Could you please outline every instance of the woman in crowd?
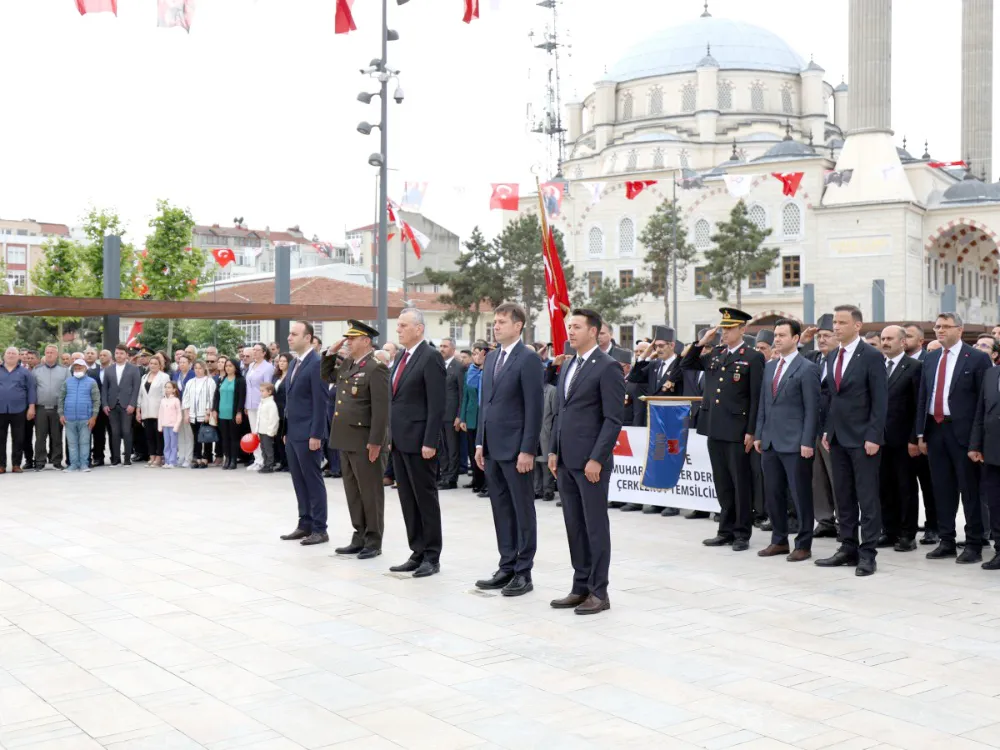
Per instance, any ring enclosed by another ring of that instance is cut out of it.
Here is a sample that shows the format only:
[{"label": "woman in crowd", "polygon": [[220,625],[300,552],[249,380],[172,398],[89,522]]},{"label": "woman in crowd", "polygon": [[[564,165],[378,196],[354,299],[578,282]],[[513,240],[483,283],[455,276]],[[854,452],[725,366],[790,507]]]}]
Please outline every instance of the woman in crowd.
[{"label": "woman in crowd", "polygon": [[[256,343],[251,350],[251,359],[246,371],[246,400],[244,406],[251,426],[257,423],[257,412],[261,398],[260,387],[265,382],[269,383],[273,381],[274,368],[270,361],[270,353],[267,347],[262,343]],[[257,471],[264,466],[261,450],[259,446],[254,452],[254,462],[248,469]]]},{"label": "woman in crowd", "polygon": [[211,456],[210,442],[202,442],[199,433],[202,427],[208,424],[212,411],[216,387],[214,381],[208,377],[207,367],[201,359],[194,363],[194,379],[189,381],[185,387],[183,393],[182,404],[184,409],[185,421],[190,427],[193,436],[194,444],[191,462],[191,468],[207,468],[209,462],[205,455]]},{"label": "woman in crowd", "polygon": [[275,442],[276,454],[276,459],[275,471],[287,471],[287,460],[285,452],[284,439],[287,424],[285,416],[285,407],[287,391],[287,378],[292,358],[291,353],[281,353],[275,361],[274,383],[275,387],[274,400],[279,412],[279,431]]},{"label": "woman in crowd", "polygon": [[137,419],[143,426],[146,437],[149,460],[147,466],[156,467],[163,465],[163,439],[158,424],[159,406],[164,394],[164,385],[169,382],[169,377],[164,371],[160,356],[152,356],[149,361],[147,374],[143,377],[140,387],[137,410]]},{"label": "woman in crowd", "polygon": [[[474,457],[476,452],[476,437],[483,370],[483,366],[488,348],[488,344],[483,341],[477,341],[474,346],[472,354],[472,363],[467,369],[462,403],[459,411],[460,429],[465,433],[470,457]],[[476,493],[485,489],[485,474],[478,466],[475,460],[471,460],[473,476],[470,486]]]},{"label": "woman in crowd", "polygon": [[225,369],[225,377],[220,381],[213,400],[212,412],[216,414],[220,435],[220,449],[223,455],[223,470],[236,470],[239,456],[240,426],[244,421],[243,411],[240,405],[245,402],[246,381],[240,374],[238,364],[234,361],[226,360]]}]

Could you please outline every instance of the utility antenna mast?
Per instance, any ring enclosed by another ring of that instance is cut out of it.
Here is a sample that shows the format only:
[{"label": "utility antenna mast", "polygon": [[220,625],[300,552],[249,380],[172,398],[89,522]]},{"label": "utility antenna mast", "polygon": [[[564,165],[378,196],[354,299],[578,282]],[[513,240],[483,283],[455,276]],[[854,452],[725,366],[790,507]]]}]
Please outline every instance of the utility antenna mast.
[{"label": "utility antenna mast", "polygon": [[541,0],[536,3],[538,7],[551,11],[551,19],[541,34],[529,33],[529,38],[535,48],[545,52],[545,82],[540,115],[535,114],[530,104],[528,109],[529,127],[532,132],[542,135],[547,139],[547,159],[548,175],[561,175],[563,162],[565,157],[565,130],[562,123],[560,56],[562,50],[566,50],[566,54],[570,54],[571,46],[561,38],[559,27],[559,7],[564,0]]}]

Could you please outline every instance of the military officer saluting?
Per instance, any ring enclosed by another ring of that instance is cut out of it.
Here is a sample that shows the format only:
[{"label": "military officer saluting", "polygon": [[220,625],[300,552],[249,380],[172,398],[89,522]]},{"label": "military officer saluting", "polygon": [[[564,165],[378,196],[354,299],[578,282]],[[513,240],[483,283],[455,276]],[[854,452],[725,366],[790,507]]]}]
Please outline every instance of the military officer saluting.
[{"label": "military officer saluting", "polygon": [[[332,346],[322,361],[321,374],[324,381],[335,384],[337,401],[331,425],[329,447],[340,451],[343,480],[347,503],[354,532],[350,545],[334,550],[339,555],[357,555],[359,559],[370,559],[380,555],[384,525],[384,490],[383,477],[387,461],[389,438],[389,369],[374,357],[373,340],[380,336],[377,330],[356,320],[348,320],[349,329],[341,340]],[[343,358],[337,355],[346,343],[348,356]]]},{"label": "military officer saluting", "polygon": [[[751,315],[734,308],[721,308],[722,320],[718,326],[707,331],[700,341],[690,348],[681,363],[682,370],[704,370],[703,399],[698,419],[697,433],[706,436],[716,492],[721,510],[717,536],[702,542],[707,546],[725,546],[731,544],[734,551],[747,551],[752,527],[752,486],[750,457],[765,362],[762,354],[744,341],[744,332]],[[721,329],[721,345],[709,346]]]}]

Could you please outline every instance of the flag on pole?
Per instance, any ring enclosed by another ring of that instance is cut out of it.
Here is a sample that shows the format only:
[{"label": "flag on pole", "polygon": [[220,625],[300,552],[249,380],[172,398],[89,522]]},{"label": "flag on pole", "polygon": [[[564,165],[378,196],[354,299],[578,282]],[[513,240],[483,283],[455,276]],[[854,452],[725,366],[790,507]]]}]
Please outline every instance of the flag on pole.
[{"label": "flag on pole", "polygon": [[336,34],[348,33],[357,30],[351,10],[354,0],[336,0],[335,31]]},{"label": "flag on pole", "polygon": [[804,172],[795,172],[793,173],[771,173],[773,177],[782,183],[782,191],[784,196],[794,197],[804,176]]},{"label": "flag on pole", "polygon": [[468,24],[475,18],[476,19],[480,18],[479,9],[479,0],[463,0],[464,4],[464,12],[463,21]]},{"label": "flag on pole", "polygon": [[536,183],[538,187],[539,213],[542,231],[542,247],[548,310],[552,343],[556,353],[563,353],[567,339],[565,317],[570,311],[570,303],[564,274],[551,227],[549,226],[543,201],[541,186],[536,177]]},{"label": "flag on pole", "polygon": [[80,14],[84,15],[88,13],[111,12],[117,15],[117,0],[76,0],[76,4]]},{"label": "flag on pole", "polygon": [[541,184],[543,203],[547,218],[550,221],[561,215],[561,208],[564,192],[564,183],[558,182],[549,182]]},{"label": "flag on pole", "polygon": [[644,181],[628,181],[625,183],[626,189],[626,197],[629,201],[634,199],[647,187],[658,183],[654,180],[646,180]]},{"label": "flag on pole", "polygon": [[130,348],[137,348],[140,346],[139,337],[142,333],[143,329],[143,321],[135,321],[131,328],[127,339],[126,346]]},{"label": "flag on pole", "polygon": [[312,243],[312,247],[319,253],[332,260],[335,248],[332,243],[318,242],[316,243]]},{"label": "flag on pole", "polygon": [[224,268],[227,265],[236,261],[235,252],[229,248],[215,248],[210,251],[212,255],[220,267]]},{"label": "flag on pole", "polygon": [[419,212],[421,208],[427,188],[428,182],[404,182],[404,193],[400,203],[404,210],[409,210]]},{"label": "flag on pole", "polygon": [[190,33],[191,22],[193,17],[195,0],[158,0],[158,27],[165,28],[180,27]]},{"label": "flag on pole", "polygon": [[641,484],[644,488],[664,490],[675,488],[685,464],[688,429],[687,421],[691,408],[690,402],[662,402],[650,401],[648,405],[648,443],[647,456]]},{"label": "flag on pole", "polygon": [[415,257],[420,261],[422,252],[429,244],[429,238],[421,232],[413,227],[408,223],[404,221],[402,225],[404,242],[409,242],[413,249]]},{"label": "flag on pole", "polygon": [[519,200],[519,185],[514,183],[493,183],[490,204],[490,210],[504,210],[517,211]]},{"label": "flag on pole", "polygon": [[928,162],[928,166],[934,168],[957,167],[967,168],[966,162],[962,160],[957,161],[950,161],[946,162],[936,161],[932,161]]},{"label": "flag on pole", "polygon": [[726,174],[724,179],[727,189],[731,196],[738,199],[748,195],[753,186],[753,181],[757,175],[730,175]]}]

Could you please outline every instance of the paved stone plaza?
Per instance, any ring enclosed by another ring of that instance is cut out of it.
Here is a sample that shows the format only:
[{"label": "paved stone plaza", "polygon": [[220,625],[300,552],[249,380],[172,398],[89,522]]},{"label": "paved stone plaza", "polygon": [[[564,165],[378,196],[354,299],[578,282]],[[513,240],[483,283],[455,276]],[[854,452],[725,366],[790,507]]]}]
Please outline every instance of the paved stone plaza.
[{"label": "paved stone plaza", "polygon": [[[339,480],[330,480],[332,544],[308,549],[276,538],[295,524],[289,476],[260,476],[239,472],[164,472],[136,467],[69,476],[52,472],[0,478],[0,747],[36,750],[189,750],[283,750],[319,748],[446,750],[612,748],[687,750],[691,748],[968,750],[1000,745],[1000,578],[978,568],[925,560],[922,553],[882,553],[874,578],[754,556],[764,543],[759,531],[748,554],[703,548],[698,542],[713,530],[708,522],[613,512],[612,611],[591,618],[549,609],[548,600],[568,592],[569,562],[560,509],[538,502],[540,541],[533,593],[516,600],[474,592],[473,581],[494,571],[496,559],[489,503],[461,490],[443,493],[445,540],[441,574],[421,581],[387,573],[388,566],[405,560],[407,549],[395,493],[388,493],[385,555],[371,562],[330,558],[334,545],[347,542],[347,514]],[[834,543],[820,539],[815,550],[826,553]]]}]

